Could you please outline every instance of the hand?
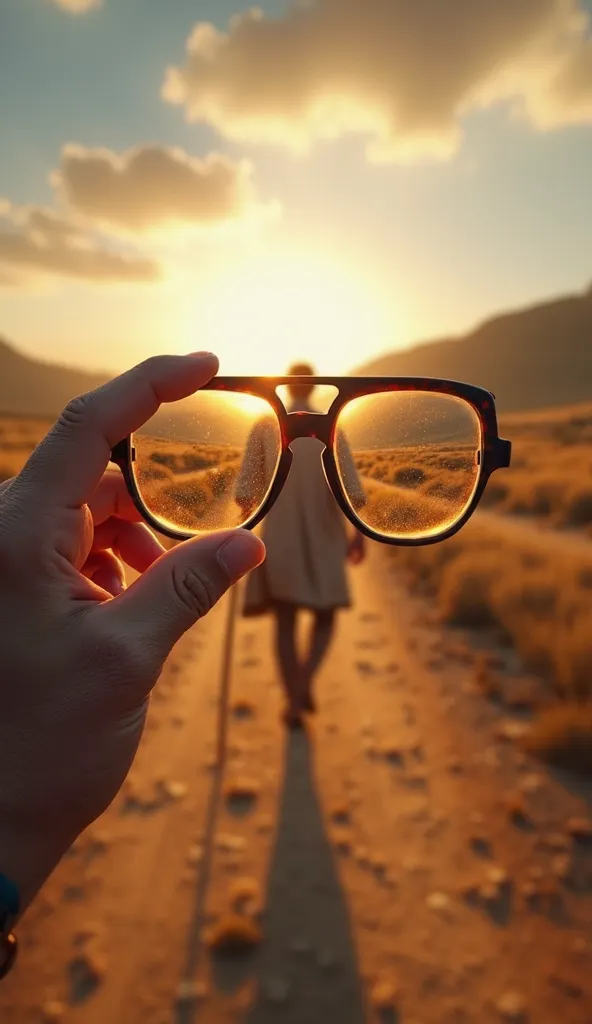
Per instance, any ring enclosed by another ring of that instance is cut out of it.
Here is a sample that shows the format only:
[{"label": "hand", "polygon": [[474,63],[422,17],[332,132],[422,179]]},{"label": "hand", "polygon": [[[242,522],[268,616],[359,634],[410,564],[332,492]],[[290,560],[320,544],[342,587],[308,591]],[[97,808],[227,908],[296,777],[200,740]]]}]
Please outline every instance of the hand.
[{"label": "hand", "polygon": [[[24,908],[78,834],[108,807],[126,777],[141,739],[150,693],[174,644],[195,621],[206,614],[232,583],[263,560],[265,548],[256,537],[243,531],[227,531],[186,543],[166,552],[139,519],[117,470],[104,475],[112,446],[153,416],[160,404],[189,396],[217,372],[217,359],[205,355],[157,358],[148,361],[92,393],[72,401],[18,476],[0,490],[0,851],[0,870],[19,886]],[[122,560],[142,574],[126,591]]]},{"label": "hand", "polygon": [[348,552],[348,561],[353,566],[358,566],[365,560],[366,554],[366,543],[364,535],[358,532],[357,532],[349,543]]}]

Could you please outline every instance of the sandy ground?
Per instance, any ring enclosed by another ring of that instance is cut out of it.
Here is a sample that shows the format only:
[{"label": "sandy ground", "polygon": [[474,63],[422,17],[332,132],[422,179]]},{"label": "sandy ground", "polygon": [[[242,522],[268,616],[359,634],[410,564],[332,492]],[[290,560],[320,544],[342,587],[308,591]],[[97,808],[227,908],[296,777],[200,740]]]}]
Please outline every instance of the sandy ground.
[{"label": "sandy ground", "polygon": [[[270,622],[238,622],[227,749],[211,863],[208,842],[211,787],[216,784],[215,724],[226,615],[224,604],[177,646],[154,697],[149,724],[133,774],[112,807],[67,856],[20,926],[20,962],[0,990],[0,1020],[12,1024],[231,1024],[327,1024],[461,1024],[503,1021],[573,1024],[592,1023],[592,842],[574,819],[589,818],[589,794],[572,779],[551,777],[506,737],[522,727],[520,716],[487,701],[474,683],[484,654],[473,653],[462,635],[443,630],[430,606],[409,590],[382,552],[372,551],[370,561],[355,573],[356,608],[342,616],[337,640],[319,681],[320,714],[305,734],[287,737],[279,723],[281,703],[270,648]],[[233,903],[261,928],[262,940],[235,956],[211,951],[212,927],[227,926]],[[497,671],[520,680],[510,655],[492,652]]]}]

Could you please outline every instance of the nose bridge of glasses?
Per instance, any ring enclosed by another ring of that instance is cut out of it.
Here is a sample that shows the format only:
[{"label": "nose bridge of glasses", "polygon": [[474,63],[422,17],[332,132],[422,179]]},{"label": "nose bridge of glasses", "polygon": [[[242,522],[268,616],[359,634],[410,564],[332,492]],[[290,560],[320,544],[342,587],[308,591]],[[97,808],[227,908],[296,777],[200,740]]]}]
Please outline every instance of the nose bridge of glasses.
[{"label": "nose bridge of glasses", "polygon": [[319,440],[328,446],[330,439],[330,424],[329,417],[325,414],[321,414],[310,412],[295,412],[288,414],[287,425],[288,445],[299,438],[314,438]]}]

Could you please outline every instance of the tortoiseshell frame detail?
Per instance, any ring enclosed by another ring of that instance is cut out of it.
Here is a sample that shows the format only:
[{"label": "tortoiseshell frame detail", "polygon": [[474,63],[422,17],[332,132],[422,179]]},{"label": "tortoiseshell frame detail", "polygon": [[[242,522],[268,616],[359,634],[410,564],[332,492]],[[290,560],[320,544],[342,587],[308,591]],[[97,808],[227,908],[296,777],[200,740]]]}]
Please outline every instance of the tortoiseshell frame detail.
[{"label": "tortoiseshell frame detail", "polygon": [[[510,467],[512,442],[499,438],[494,396],[485,389],[465,383],[435,378],[385,377],[289,377],[226,377],[214,378],[200,390],[246,393],[266,400],[276,413],[281,430],[282,450],[275,478],[262,508],[244,524],[244,528],[253,529],[264,519],[275,503],[287,479],[293,456],[289,446],[296,438],[313,437],[325,444],[322,459],[326,479],[344,515],[366,537],[387,544],[399,546],[424,546],[442,541],[454,535],[466,524],[479,504],[490,476],[495,470]],[[350,505],[344,492],[333,453],[337,420],[340,412],[351,400],[373,394],[406,390],[441,393],[463,399],[477,412],[482,428],[483,446],[479,481],[470,505],[460,519],[441,533],[432,536],[412,538],[388,537],[376,533],[360,520]],[[134,459],[133,439],[130,435],[113,448],[111,460],[121,469],[134,504],[146,522],[157,531],[172,539],[185,540],[196,535],[167,527],[151,514],[145,506],[138,488],[132,467]],[[277,392],[278,388],[287,385],[330,386],[339,390],[327,413],[287,412]]]}]

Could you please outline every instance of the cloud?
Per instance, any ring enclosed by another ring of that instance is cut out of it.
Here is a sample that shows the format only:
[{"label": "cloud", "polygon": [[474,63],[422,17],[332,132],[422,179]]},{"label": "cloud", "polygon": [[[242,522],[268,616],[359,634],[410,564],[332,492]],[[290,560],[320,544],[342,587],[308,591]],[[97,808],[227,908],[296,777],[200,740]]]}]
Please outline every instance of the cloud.
[{"label": "cloud", "polygon": [[56,6],[72,14],[78,14],[85,13],[91,9],[101,6],[102,0],[53,0]]},{"label": "cloud", "polygon": [[235,162],[222,155],[213,153],[202,159],[193,158],[182,150],[153,145],[138,146],[119,155],[107,149],[88,149],[71,143],[62,149],[60,168],[52,175],[52,182],[65,202],[75,211],[97,225],[110,230],[128,233],[145,233],[183,227],[210,227],[217,224],[243,220],[257,208],[251,177],[252,171],[248,162]]},{"label": "cloud", "polygon": [[370,137],[369,157],[390,160],[427,156],[446,157],[456,152],[462,136],[461,119],[469,110],[506,101],[540,128],[556,127],[570,122],[592,122],[592,49],[589,20],[577,0],[445,0],[297,0],[283,17],[271,19],[258,8],[232,18],[225,33],[208,23],[197,24],[188,40],[186,60],[182,67],[168,68],[162,94],[169,102],[183,106],[189,120],[209,123],[226,136],[247,142],[272,142],[303,151],[316,141],[359,131]]},{"label": "cloud", "polygon": [[0,201],[0,285],[20,286],[33,282],[40,277],[65,278],[94,283],[155,282],[162,274],[158,264],[152,260],[107,248],[103,242],[98,242],[72,220],[48,208],[31,206],[18,208],[5,201]]}]

